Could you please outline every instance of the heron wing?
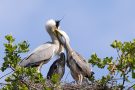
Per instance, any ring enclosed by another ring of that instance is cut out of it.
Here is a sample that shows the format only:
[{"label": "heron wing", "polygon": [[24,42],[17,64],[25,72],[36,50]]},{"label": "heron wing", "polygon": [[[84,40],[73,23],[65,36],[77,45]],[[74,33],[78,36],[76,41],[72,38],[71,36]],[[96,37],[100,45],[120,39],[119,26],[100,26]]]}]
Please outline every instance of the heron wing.
[{"label": "heron wing", "polygon": [[85,57],[83,57],[78,53],[74,51],[72,57],[73,55],[73,58],[75,61],[77,65],[84,74],[90,76],[91,74],[91,70],[88,62],[85,62],[87,61],[83,58]]},{"label": "heron wing", "polygon": [[65,72],[65,54],[63,53],[61,53],[60,56],[61,57],[54,61],[54,62],[51,66],[47,74],[47,79],[53,78],[52,77],[54,74],[58,74],[59,76],[59,82],[63,76]]},{"label": "heron wing", "polygon": [[58,67],[57,61],[59,60],[57,60],[55,61],[54,62],[51,66],[47,74],[47,79],[49,79],[53,76],[52,75],[56,73],[56,70]]},{"label": "heron wing", "polygon": [[26,59],[25,57],[25,61],[24,59],[20,64],[20,66],[31,66],[35,65],[39,63],[40,65],[40,62],[45,61],[46,61],[46,64],[50,58],[54,55],[55,50],[55,46],[51,43],[46,43],[42,45],[41,45],[34,50]]}]

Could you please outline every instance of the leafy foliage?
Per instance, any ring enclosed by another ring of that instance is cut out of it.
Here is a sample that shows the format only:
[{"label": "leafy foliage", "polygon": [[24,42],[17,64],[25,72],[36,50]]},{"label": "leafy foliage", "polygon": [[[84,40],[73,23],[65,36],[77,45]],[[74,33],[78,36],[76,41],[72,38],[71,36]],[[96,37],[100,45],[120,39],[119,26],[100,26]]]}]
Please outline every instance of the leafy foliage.
[{"label": "leafy foliage", "polygon": [[[123,42],[116,40],[111,44],[111,47],[115,49],[117,52],[117,58],[111,57],[99,58],[97,54],[96,53],[92,54],[90,59],[89,60],[89,64],[90,62],[93,66],[97,66],[100,69],[105,69],[106,67],[109,73],[105,76],[102,76],[101,79],[95,79],[95,77],[93,75],[90,79],[92,82],[92,84],[87,84],[77,85],[65,83],[62,86],[58,81],[59,75],[56,74],[52,76],[51,80],[49,81],[43,78],[42,74],[37,72],[36,68],[30,68],[32,67],[27,68],[21,67],[18,65],[21,60],[22,60],[21,55],[21,54],[25,53],[29,51],[29,45],[27,41],[24,41],[17,44],[15,42],[15,38],[12,37],[12,35],[6,35],[5,38],[7,41],[8,42],[4,43],[5,51],[4,62],[1,68],[0,69],[3,73],[6,70],[10,68],[12,70],[12,74],[8,75],[5,80],[7,82],[6,83],[2,89],[3,90],[30,90],[28,89],[37,90],[51,90],[58,89],[58,90],[63,88],[64,90],[68,90],[73,89],[71,90],[80,89],[84,89],[84,85],[86,88],[87,89],[92,89],[94,88],[98,90],[99,89],[111,89],[115,90],[119,89],[123,90],[124,89],[135,89],[135,84],[133,83],[131,83],[131,79],[134,80],[135,78],[135,40],[128,42]],[[130,86],[126,87],[126,83],[133,84]],[[118,81],[121,80],[123,81]]]},{"label": "leafy foliage", "polygon": [[[125,81],[126,83],[130,83],[130,82],[129,78],[135,79],[135,40],[128,42],[121,43],[123,42],[116,40],[111,44],[111,47],[115,49],[117,51],[117,55],[118,55],[116,59],[115,59],[112,57],[106,57],[102,59],[100,58],[95,54],[91,55],[91,59],[88,61],[93,64],[91,65],[98,66],[96,67],[103,69],[101,68],[107,67],[107,69],[109,72],[109,74],[105,77],[104,75],[101,80],[99,80],[102,84],[106,84],[105,85],[110,83],[110,81],[113,85],[113,82],[117,82],[118,79],[116,78],[119,78],[123,81],[119,83],[117,87],[121,89],[124,89],[125,87]],[[133,76],[131,77],[130,77],[130,73]],[[114,86],[112,85],[111,85],[112,87]],[[116,85],[115,86],[116,88]]]},{"label": "leafy foliage", "polygon": [[12,68],[16,69],[16,67],[18,63],[21,59],[20,54],[23,53],[24,53],[30,50],[28,49],[29,45],[26,41],[24,41],[22,42],[17,45],[16,46],[13,42],[15,41],[15,37],[14,39],[11,35],[7,35],[6,37],[5,35],[5,38],[8,42],[4,44],[5,48],[5,54],[3,66],[1,68],[2,71],[4,71],[8,68],[14,69]]},{"label": "leafy foliage", "polygon": [[5,81],[7,82],[3,88],[1,89],[4,90],[27,90],[31,88],[36,88],[36,87],[31,85],[31,84],[40,83],[40,87],[41,85],[44,89],[45,88],[44,83],[45,85],[45,80],[42,75],[41,73],[37,73],[37,72],[36,68],[30,68],[32,67],[27,68],[21,67],[17,64],[19,64],[19,62],[23,59],[19,56],[23,53],[25,53],[29,51],[29,44],[25,41],[21,42],[17,44],[13,43],[15,42],[15,38],[12,37],[12,35],[6,35],[5,38],[7,41],[8,42],[4,44],[5,48],[5,53],[4,62],[1,68],[2,73],[3,72],[9,68],[14,72],[10,75],[6,77]]}]

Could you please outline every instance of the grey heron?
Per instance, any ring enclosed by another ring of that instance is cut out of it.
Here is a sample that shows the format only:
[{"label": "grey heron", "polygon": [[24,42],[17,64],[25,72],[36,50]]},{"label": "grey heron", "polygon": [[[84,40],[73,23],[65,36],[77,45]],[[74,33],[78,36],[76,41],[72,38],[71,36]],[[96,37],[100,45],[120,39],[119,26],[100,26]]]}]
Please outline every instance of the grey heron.
[{"label": "grey heron", "polygon": [[71,74],[73,78],[74,80],[75,78],[75,81],[79,84],[81,84],[83,79],[84,79],[84,77],[88,78],[92,76],[92,72],[93,73],[91,68],[88,62],[86,62],[86,60],[78,53],[74,50],[72,48],[70,45],[70,40],[68,36],[64,31],[57,30],[55,31],[56,33],[54,34],[57,34],[60,42],[63,44],[66,50],[67,56],[67,66],[70,68]]},{"label": "grey heron", "polygon": [[65,55],[62,51],[60,54],[60,58],[55,61],[51,66],[47,74],[47,79],[51,79],[53,75],[57,74],[58,76],[58,81],[62,81],[61,80],[65,72]]},{"label": "grey heron", "polygon": [[20,66],[25,67],[37,67],[37,71],[40,72],[40,70],[43,64],[46,64],[53,56],[58,55],[61,50],[62,47],[59,42],[57,38],[54,33],[55,30],[59,28],[59,21],[56,21],[52,19],[51,19],[47,21],[46,25],[46,29],[52,40],[52,42],[48,42],[39,46],[29,55],[22,61],[20,62]]}]

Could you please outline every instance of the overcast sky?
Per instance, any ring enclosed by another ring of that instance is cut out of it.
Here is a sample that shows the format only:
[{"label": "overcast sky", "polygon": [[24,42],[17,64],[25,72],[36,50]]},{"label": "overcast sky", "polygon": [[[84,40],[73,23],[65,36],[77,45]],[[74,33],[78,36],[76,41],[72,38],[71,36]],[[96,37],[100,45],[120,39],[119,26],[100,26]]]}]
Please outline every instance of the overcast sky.
[{"label": "overcast sky", "polygon": [[[3,46],[4,40],[4,36],[11,33],[16,38],[16,42],[19,42],[24,40],[28,40],[30,44],[30,50],[31,51],[26,54],[23,55],[23,57],[27,56],[28,53],[30,53],[33,49],[42,44],[48,41],[50,41],[50,37],[49,36],[45,30],[45,24],[48,19],[61,19],[63,16],[64,18],[61,23],[61,27],[69,36],[71,40],[71,44],[72,48],[81,54],[87,59],[89,59],[92,53],[97,52],[98,56],[102,58],[108,56],[115,56],[116,58],[116,51],[110,47],[110,45],[114,40],[129,41],[133,39],[135,35],[135,0],[0,0],[0,55],[0,66],[2,65],[3,59],[2,61],[4,50]],[[51,64],[54,60],[53,60],[47,64],[42,68],[42,72],[45,78],[48,69]],[[98,78],[102,75],[107,73],[103,69],[102,74],[101,74],[97,68],[93,68],[96,77]],[[64,81],[66,76],[68,76],[67,81],[72,79],[69,73],[69,70],[66,70],[66,73],[63,79]],[[3,74],[2,75],[0,71],[0,76],[4,75]]]}]

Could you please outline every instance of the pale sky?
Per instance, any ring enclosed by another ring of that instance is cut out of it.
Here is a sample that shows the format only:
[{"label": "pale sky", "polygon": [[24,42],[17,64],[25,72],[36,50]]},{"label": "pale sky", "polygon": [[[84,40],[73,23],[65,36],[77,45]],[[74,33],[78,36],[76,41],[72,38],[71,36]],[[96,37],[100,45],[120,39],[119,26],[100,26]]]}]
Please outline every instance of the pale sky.
[{"label": "pale sky", "polygon": [[[4,36],[11,33],[16,38],[16,42],[19,42],[25,40],[29,41],[30,45],[30,52],[27,53],[22,56],[23,57],[27,56],[33,49],[42,44],[48,41],[50,41],[50,37],[49,36],[45,30],[45,24],[48,19],[61,19],[63,16],[64,18],[61,22],[61,27],[69,36],[71,40],[71,45],[73,49],[80,53],[84,58],[89,59],[92,53],[96,52],[97,53],[99,57],[113,56],[116,57],[116,51],[110,47],[110,44],[115,40],[128,41],[132,41],[130,40],[134,39],[135,33],[135,0],[11,0],[0,0],[0,42],[1,40],[0,47],[0,66],[2,65],[3,59],[2,61],[4,50],[3,46],[4,40]],[[101,76],[106,74],[106,70],[102,70],[102,71],[94,67],[93,70],[95,73],[95,75],[98,79]],[[52,60],[42,68],[42,73],[45,77],[48,69],[51,64],[54,60]],[[66,73],[63,79],[64,80],[66,79],[65,78],[69,72],[69,70],[66,70]],[[69,79],[69,81],[72,81],[70,74],[69,74],[67,79]],[[0,71],[0,76],[4,75]],[[7,73],[8,71],[4,72]]]}]

